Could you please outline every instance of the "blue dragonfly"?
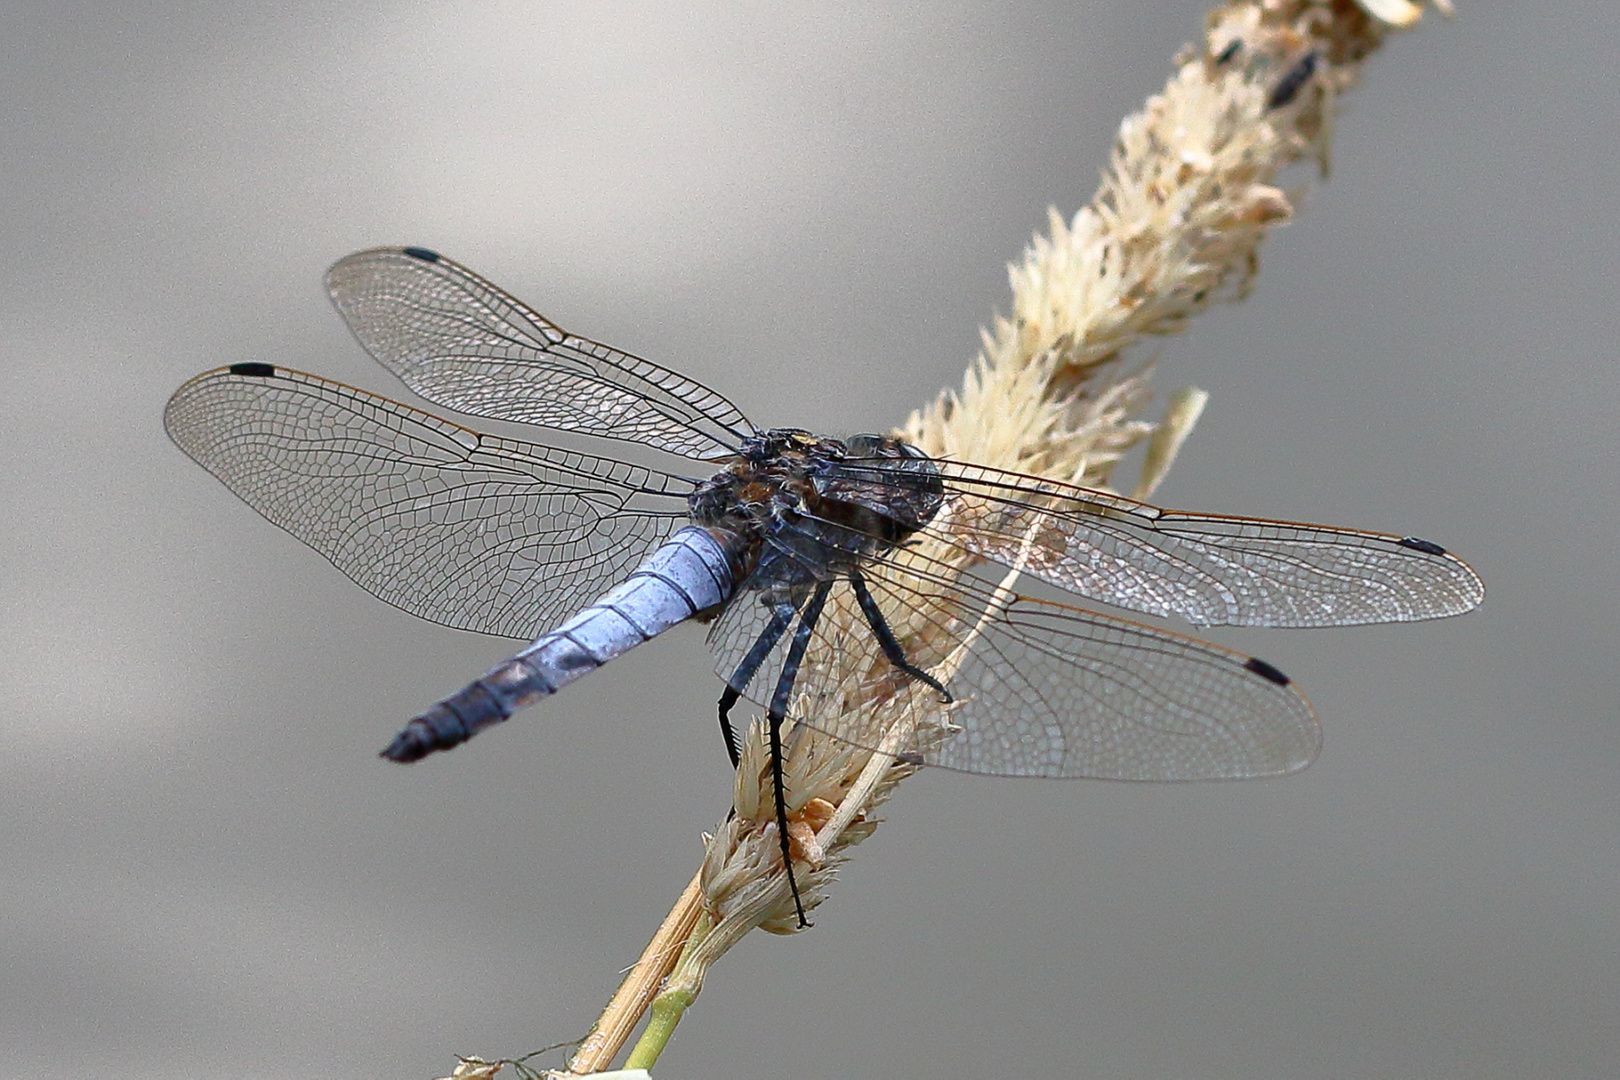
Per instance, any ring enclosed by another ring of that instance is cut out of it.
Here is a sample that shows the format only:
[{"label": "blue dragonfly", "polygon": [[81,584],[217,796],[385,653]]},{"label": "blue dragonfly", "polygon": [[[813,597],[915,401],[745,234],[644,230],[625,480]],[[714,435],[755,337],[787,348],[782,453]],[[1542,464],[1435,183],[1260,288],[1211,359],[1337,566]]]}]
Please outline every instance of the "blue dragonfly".
[{"label": "blue dragonfly", "polygon": [[1071,604],[1013,592],[984,571],[1005,566],[1077,598],[1203,626],[1319,627],[1429,619],[1463,613],[1481,602],[1484,585],[1467,564],[1429,540],[1352,529],[1162,509],[1112,494],[974,464],[933,458],[889,435],[830,438],[794,428],[758,428],[720,394],[660,365],[565,331],[463,266],[421,247],[361,251],[334,264],[325,280],[331,298],[365,350],[424,400],[459,413],[637,444],[667,456],[671,470],[487,433],[328,379],[267,363],[239,363],[198,375],[174,393],[164,419],[178,446],[269,520],[314,548],[364,589],[403,610],[444,625],[531,643],[409,722],[382,754],[403,763],[455,746],[677,624],[705,622],[722,681],[718,716],[733,765],[739,755],[729,713],[743,696],[765,706],[778,838],[796,904],[782,767],[784,727],[792,720],[869,749],[887,745],[851,701],[883,699],[887,723],[908,710],[944,712],[951,736],[898,754],[947,768],[983,774],[1169,781],[1276,775],[1305,767],[1320,748],[1320,726],[1303,694],[1272,664],[1195,638]]}]

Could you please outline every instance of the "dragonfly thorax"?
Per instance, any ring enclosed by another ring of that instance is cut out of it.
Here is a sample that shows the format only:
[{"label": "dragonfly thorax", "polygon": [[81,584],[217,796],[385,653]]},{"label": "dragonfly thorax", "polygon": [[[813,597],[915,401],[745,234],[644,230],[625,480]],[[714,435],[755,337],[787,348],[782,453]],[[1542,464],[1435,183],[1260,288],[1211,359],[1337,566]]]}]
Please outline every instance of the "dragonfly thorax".
[{"label": "dragonfly thorax", "polygon": [[857,435],[846,441],[794,429],[772,429],[746,439],[736,455],[723,461],[724,468],[698,486],[688,501],[694,523],[731,534],[746,577],[763,558],[784,584],[799,584],[838,576],[860,559],[902,542],[932,519],[943,503],[943,487],[933,463],[916,448],[885,435]]}]

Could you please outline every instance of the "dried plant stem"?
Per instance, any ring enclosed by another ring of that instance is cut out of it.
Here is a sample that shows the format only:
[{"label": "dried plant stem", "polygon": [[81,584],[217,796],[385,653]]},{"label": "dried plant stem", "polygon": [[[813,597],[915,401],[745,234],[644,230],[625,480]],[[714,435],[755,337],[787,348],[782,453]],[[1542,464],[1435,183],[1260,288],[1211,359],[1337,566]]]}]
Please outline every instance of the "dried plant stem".
[{"label": "dried plant stem", "polygon": [[[1389,29],[1413,24],[1423,12],[1418,0],[1225,0],[1209,14],[1202,45],[1184,51],[1163,91],[1123,121],[1100,192],[1069,221],[1052,211],[1049,228],[1011,269],[1012,314],[994,321],[960,388],[945,392],[901,426],[898,435],[926,453],[1098,488],[1110,484],[1113,467],[1132,446],[1150,440],[1136,496],[1146,497],[1164,476],[1205,402],[1201,390],[1176,394],[1158,425],[1136,417],[1147,396],[1145,372],[1126,370],[1120,360],[1142,340],[1178,333],[1213,302],[1244,297],[1258,271],[1258,248],[1270,229],[1292,217],[1292,199],[1275,184],[1279,171],[1310,157],[1325,170],[1338,94],[1350,87]],[[605,1068],[639,1013],[652,1002],[653,1018],[629,1060],[632,1067],[650,1068],[701,987],[708,967],[753,928],[788,934],[799,928],[780,858],[763,725],[755,723],[745,741],[734,793],[734,811],[710,838],[703,868],[644,955],[647,971],[633,974],[570,1066],[573,1077]],[[876,749],[849,753],[850,746],[806,729],[795,731],[783,763],[795,873],[807,910],[822,900],[838,865],[877,825],[870,814],[917,765],[899,754],[939,737],[907,710],[894,681],[850,679],[844,702],[846,715],[867,714],[869,722],[909,717],[910,728],[864,727],[889,733]],[[949,672],[955,660],[927,653],[925,642],[913,637],[919,664]],[[964,571],[958,550],[930,551],[934,564]],[[999,588],[1010,591],[1019,571],[1014,567]],[[669,979],[654,999],[651,989],[666,971]]]},{"label": "dried plant stem", "polygon": [[[626,1069],[650,1069],[667,1045],[686,1009],[695,1000],[701,984],[677,977],[670,979],[661,992],[653,999],[647,1026],[625,1063]],[[706,936],[708,918],[706,912],[695,925],[682,950],[680,960],[675,963],[676,969],[692,954],[697,944]]]},{"label": "dried plant stem", "polygon": [[570,1061],[568,1075],[586,1075],[604,1070],[622,1048],[698,925],[702,914],[701,895],[701,875],[695,875],[623,981],[590,1033]]},{"label": "dried plant stem", "polygon": [[[626,1061],[626,1069],[651,1068],[687,1009],[700,992],[707,969],[731,944],[709,933],[712,928],[705,917],[695,927],[664,988],[653,1001],[647,1027]],[[891,773],[896,764],[895,754],[910,742],[911,732],[897,725],[886,734],[884,743],[870,757],[840,806],[815,834],[815,844],[825,851],[834,847],[844,832],[871,802],[874,793]]]}]

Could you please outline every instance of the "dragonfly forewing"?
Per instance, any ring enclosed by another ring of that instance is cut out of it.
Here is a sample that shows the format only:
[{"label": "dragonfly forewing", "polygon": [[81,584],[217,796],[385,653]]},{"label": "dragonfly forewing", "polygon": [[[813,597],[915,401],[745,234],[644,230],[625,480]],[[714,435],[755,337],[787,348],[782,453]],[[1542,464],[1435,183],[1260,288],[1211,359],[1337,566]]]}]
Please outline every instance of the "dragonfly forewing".
[{"label": "dragonfly forewing", "polygon": [[755,428],[719,393],[657,364],[563,330],[499,288],[451,260],[422,248],[382,248],[349,255],[329,269],[325,282],[333,302],[365,349],[422,398],[466,414],[533,424],[643,443],[691,457],[711,457],[731,450]]},{"label": "dragonfly forewing", "polygon": [[988,560],[1013,567],[1075,595],[1155,616],[1179,616],[1199,626],[1238,625],[1299,628],[1422,620],[1456,615],[1476,607],[1485,593],[1479,577],[1465,562],[1431,542],[1382,533],[1310,524],[1165,510],[1117,496],[974,465],[938,462],[948,502],[924,534]]}]

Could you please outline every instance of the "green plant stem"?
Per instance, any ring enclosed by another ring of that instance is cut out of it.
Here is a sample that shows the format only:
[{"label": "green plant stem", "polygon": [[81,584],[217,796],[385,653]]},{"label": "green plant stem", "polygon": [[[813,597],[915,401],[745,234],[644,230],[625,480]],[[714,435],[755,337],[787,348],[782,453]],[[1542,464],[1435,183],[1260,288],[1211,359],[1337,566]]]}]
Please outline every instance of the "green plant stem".
[{"label": "green plant stem", "polygon": [[650,1069],[667,1044],[692,998],[691,994],[683,993],[664,993],[655,999],[650,1009],[648,1022],[639,1040],[625,1061],[624,1069]]}]

